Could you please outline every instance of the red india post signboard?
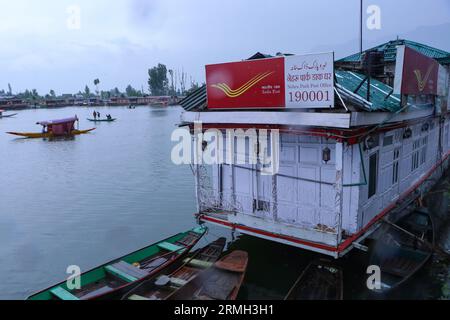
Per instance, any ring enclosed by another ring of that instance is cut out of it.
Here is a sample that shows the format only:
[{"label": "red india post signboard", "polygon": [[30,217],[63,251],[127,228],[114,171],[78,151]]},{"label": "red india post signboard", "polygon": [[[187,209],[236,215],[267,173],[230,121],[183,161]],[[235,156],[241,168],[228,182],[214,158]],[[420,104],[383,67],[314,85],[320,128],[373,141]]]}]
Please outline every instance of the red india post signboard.
[{"label": "red india post signboard", "polygon": [[209,65],[206,66],[206,73],[208,108],[257,108],[281,108],[285,106],[284,85],[284,60],[281,56],[280,58],[262,59],[228,63]]},{"label": "red india post signboard", "polygon": [[280,108],[325,108],[334,106],[334,80],[333,75],[334,56],[333,53],[316,54],[280,57],[210,65],[206,65],[206,74],[208,109],[234,109],[269,108],[273,109]]},{"label": "red india post signboard", "polygon": [[426,56],[406,46],[399,46],[397,49],[397,53],[395,75],[394,93],[398,94],[419,95],[423,94],[436,95],[438,94],[438,83],[439,63],[433,59]]}]

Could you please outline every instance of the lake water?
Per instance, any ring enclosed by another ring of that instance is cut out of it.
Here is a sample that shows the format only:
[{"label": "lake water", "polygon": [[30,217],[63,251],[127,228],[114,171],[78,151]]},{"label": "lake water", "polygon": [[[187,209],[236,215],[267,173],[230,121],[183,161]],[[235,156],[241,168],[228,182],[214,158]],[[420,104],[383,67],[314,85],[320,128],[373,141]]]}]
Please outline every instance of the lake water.
[{"label": "lake water", "polygon": [[[16,118],[0,118],[0,299],[22,299],[32,293],[65,279],[67,265],[78,265],[85,270],[192,227],[196,224],[193,214],[196,210],[194,194],[194,181],[190,167],[174,165],[169,158],[173,144],[169,137],[179,121],[181,107],[160,108],[144,107],[129,109],[122,107],[96,107],[103,116],[108,113],[119,120],[112,123],[95,123],[97,129],[88,135],[81,135],[69,140],[19,139],[3,133],[7,131],[35,132],[41,130],[36,121],[69,117],[76,115],[80,118],[80,129],[90,128],[94,124],[86,120],[95,108],[75,108],[21,110]],[[230,248],[248,250],[250,261],[245,283],[240,293],[240,298],[278,299],[284,296],[301,271],[316,254],[251,237],[236,235],[237,239],[229,244]],[[434,299],[442,297],[442,289],[447,279],[447,263],[437,257],[395,297]],[[366,254],[355,251],[340,262],[345,268],[345,297],[351,299],[366,298],[368,294],[365,285]],[[209,234],[200,241],[203,245],[224,234],[231,241],[230,231],[211,226]],[[450,244],[449,236],[444,239],[444,245]]]}]

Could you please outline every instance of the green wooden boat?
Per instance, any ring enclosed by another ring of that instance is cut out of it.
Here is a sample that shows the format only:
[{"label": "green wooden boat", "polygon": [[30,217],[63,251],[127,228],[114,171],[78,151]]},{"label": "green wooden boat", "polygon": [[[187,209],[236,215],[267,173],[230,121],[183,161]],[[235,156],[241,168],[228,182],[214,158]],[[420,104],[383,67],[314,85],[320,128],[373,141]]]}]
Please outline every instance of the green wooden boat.
[{"label": "green wooden boat", "polygon": [[78,300],[111,299],[119,298],[126,292],[142,282],[169,270],[174,269],[181,265],[184,258],[206,232],[207,228],[203,226],[199,226],[186,232],[180,233],[156,243],[119,258],[88,271],[81,274],[80,278],[81,288],[77,289],[68,289],[66,280],[55,285],[29,296],[26,300]]},{"label": "green wooden boat", "polygon": [[112,122],[116,120],[116,118],[104,119],[95,119],[87,118],[88,121],[95,122]]}]

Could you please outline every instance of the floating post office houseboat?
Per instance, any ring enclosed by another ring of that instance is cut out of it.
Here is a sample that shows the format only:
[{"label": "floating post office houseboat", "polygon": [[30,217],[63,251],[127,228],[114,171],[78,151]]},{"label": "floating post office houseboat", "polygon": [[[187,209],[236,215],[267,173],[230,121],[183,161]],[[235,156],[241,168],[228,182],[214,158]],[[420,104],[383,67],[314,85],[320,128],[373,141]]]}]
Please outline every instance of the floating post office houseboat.
[{"label": "floating post office houseboat", "polygon": [[[195,177],[199,220],[225,227],[247,234],[322,253],[338,258],[355,248],[363,248],[361,244],[388,214],[392,222],[399,218],[410,204],[434,184],[448,166],[450,150],[449,77],[450,53],[406,40],[395,40],[366,51],[335,61],[333,53],[305,55],[281,55],[270,57],[259,53],[244,61],[206,66],[206,84],[180,102],[184,109],[181,117],[182,125],[190,127],[194,160],[190,159]],[[204,153],[217,161],[206,164]]]}]

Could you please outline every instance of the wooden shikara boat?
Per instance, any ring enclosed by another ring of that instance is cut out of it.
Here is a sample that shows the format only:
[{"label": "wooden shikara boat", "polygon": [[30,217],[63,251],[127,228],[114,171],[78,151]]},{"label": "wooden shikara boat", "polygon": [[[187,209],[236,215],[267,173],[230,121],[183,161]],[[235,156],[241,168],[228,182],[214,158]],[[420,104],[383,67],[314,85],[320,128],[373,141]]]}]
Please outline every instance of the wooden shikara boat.
[{"label": "wooden shikara boat", "polygon": [[166,298],[166,300],[235,300],[237,296],[244,279],[248,261],[248,254],[244,251],[236,250],[225,256],[218,261],[211,267],[203,271],[181,288]]},{"label": "wooden shikara boat", "polygon": [[[10,132],[6,132],[9,134],[19,136],[26,138],[47,138],[58,137],[62,135],[54,135],[54,134],[50,132],[40,133],[30,133]],[[79,135],[88,133],[96,129],[94,128],[90,128],[92,129],[82,130],[72,130],[70,134],[66,135],[68,136]]]},{"label": "wooden shikara boat", "polygon": [[112,261],[86,272],[81,274],[81,288],[77,289],[69,289],[66,280],[60,283],[34,294],[27,298],[29,300],[75,300],[110,299],[119,298],[128,290],[148,279],[159,274],[165,270],[178,267],[182,260],[206,232],[206,227],[201,226],[185,232],[177,234],[171,237]]},{"label": "wooden shikara boat", "polygon": [[370,259],[370,265],[379,265],[381,273],[381,280],[380,289],[373,290],[377,293],[385,293],[398,287],[404,283],[423,267],[432,255],[434,244],[434,228],[431,217],[426,209],[422,208],[415,211],[403,218],[396,224],[388,223],[387,228],[382,235],[377,241],[372,251]]},{"label": "wooden shikara boat", "polygon": [[214,264],[220,256],[226,243],[226,239],[222,237],[202,248],[192,253],[189,257],[184,260],[184,264],[175,271],[170,274],[162,275],[156,279],[147,280],[124,295],[122,299],[135,300],[163,300],[181,288],[191,280],[195,278],[200,272]]},{"label": "wooden shikara boat", "polygon": [[7,114],[3,114],[4,110],[0,110],[0,118],[7,118],[12,117],[18,114],[19,113]]},{"label": "wooden shikara boat", "polygon": [[87,118],[88,121],[95,122],[112,122],[118,119],[115,118],[107,119],[95,119]]},{"label": "wooden shikara boat", "polygon": [[43,131],[38,133],[32,133],[10,132],[6,132],[9,134],[15,135],[27,138],[44,138],[63,137],[76,135],[85,134],[91,131],[95,130],[95,128],[85,130],[81,130],[75,129],[74,123],[78,121],[77,116],[69,118],[56,120],[36,122],[43,127]]},{"label": "wooden shikara boat", "polygon": [[311,262],[300,275],[283,300],[343,300],[343,273],[341,268],[336,266],[331,261],[320,259]]}]

